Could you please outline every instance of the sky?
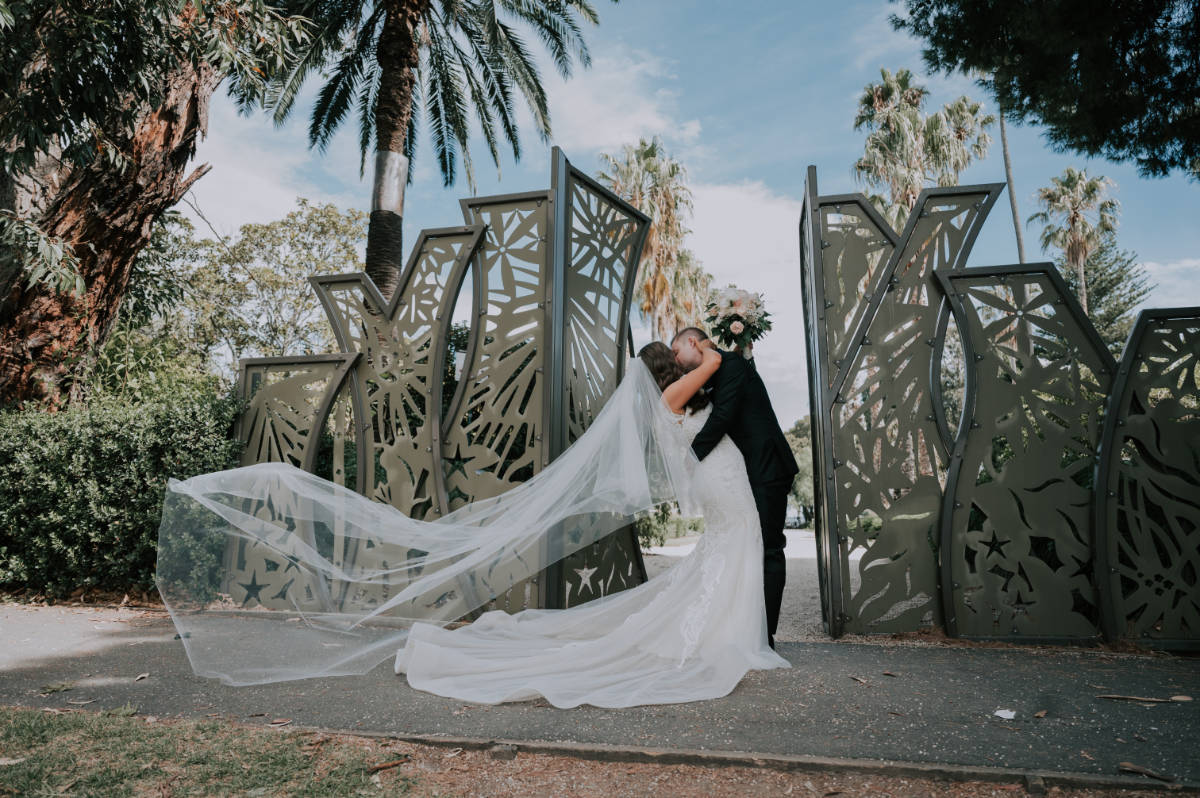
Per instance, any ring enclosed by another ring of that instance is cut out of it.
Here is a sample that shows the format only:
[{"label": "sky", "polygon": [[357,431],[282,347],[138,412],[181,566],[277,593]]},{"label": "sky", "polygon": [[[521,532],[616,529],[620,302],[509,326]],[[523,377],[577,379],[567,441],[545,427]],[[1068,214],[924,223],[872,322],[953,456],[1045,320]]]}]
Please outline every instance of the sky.
[{"label": "sky", "polygon": [[[592,175],[600,169],[600,154],[657,134],[687,169],[694,200],[688,243],[719,287],[731,283],[763,294],[775,325],[755,347],[756,362],[784,428],[808,412],[797,229],[807,165],[816,165],[820,194],[864,191],[851,175],[851,166],[862,151],[865,135],[851,127],[859,95],[883,68],[909,68],[931,92],[926,109],[933,111],[964,93],[996,112],[990,98],[964,76],[926,75],[920,56],[920,41],[892,30],[887,17],[902,8],[885,0],[848,0],[835,4],[790,0],[645,0],[616,4],[595,0],[601,24],[584,30],[593,64],[565,80],[542,58],[554,134],[549,144],[538,139],[527,111],[522,111],[521,161],[504,151],[498,175],[479,139],[472,148],[479,196],[549,188],[551,144],[562,147],[574,165]],[[198,146],[195,161],[213,166],[189,197],[223,236],[235,234],[240,225],[278,220],[295,207],[297,197],[369,211],[370,172],[360,179],[357,134],[353,122],[338,133],[323,154],[307,146],[307,121],[318,84],[311,81],[290,120],[278,127],[264,114],[241,116],[223,92],[213,99],[207,136]],[[1135,252],[1157,285],[1146,306],[1200,305],[1200,185],[1179,175],[1157,179],[1139,178],[1135,166],[1053,151],[1038,126],[1008,124],[1016,193],[1022,219],[1035,212],[1034,193],[1070,165],[1113,180],[1120,205],[1120,247]],[[406,194],[404,239],[410,244],[422,228],[461,224],[458,199],[471,193],[465,178],[444,189],[427,136],[418,140],[414,181]],[[995,205],[967,262],[971,267],[1018,263],[1012,215],[1005,195]],[[1004,182],[998,126],[989,155],[962,173],[961,184]],[[1038,248],[1036,227],[1024,228],[1028,261],[1053,260]],[[188,206],[181,210],[204,228]],[[634,338],[648,340],[642,327]]]}]

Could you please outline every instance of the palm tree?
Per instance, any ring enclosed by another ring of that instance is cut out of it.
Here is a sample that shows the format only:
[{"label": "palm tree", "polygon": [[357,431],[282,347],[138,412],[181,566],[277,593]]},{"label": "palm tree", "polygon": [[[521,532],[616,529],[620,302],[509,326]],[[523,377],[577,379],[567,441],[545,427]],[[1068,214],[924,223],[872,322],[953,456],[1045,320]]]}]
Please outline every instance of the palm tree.
[{"label": "palm tree", "polygon": [[856,179],[871,187],[886,187],[890,195],[885,198],[875,194],[871,198],[892,225],[898,228],[904,224],[922,189],[928,185],[948,186],[957,185],[960,173],[974,160],[985,157],[992,140],[986,129],[995,123],[995,116],[983,113],[982,105],[963,95],[929,116],[922,112],[929,91],[914,82],[910,70],[900,69],[894,74],[883,68],[880,83],[868,84],[861,95],[854,123],[854,130],[866,129],[868,133],[863,155],[854,165],[852,172]]},{"label": "palm tree", "polygon": [[569,77],[576,60],[586,68],[591,62],[579,23],[598,23],[597,13],[588,0],[306,0],[283,0],[282,6],[315,22],[311,44],[272,85],[267,104],[279,124],[289,116],[304,81],[314,72],[329,72],[311,113],[309,143],[322,151],[349,113],[357,115],[362,172],[373,144],[376,155],[365,269],[386,296],[392,295],[403,259],[401,232],[405,187],[411,181],[418,120],[422,106],[444,186],[456,181],[460,157],[468,181],[474,191],[474,171],[467,142],[473,113],[495,164],[499,170],[501,138],[511,147],[514,158],[521,158],[513,95],[520,93],[529,107],[540,138],[548,142],[551,131],[547,97],[531,52],[515,28],[519,23],[531,29],[549,51],[561,76]]},{"label": "palm tree", "polygon": [[1020,222],[1007,135],[1004,115],[1002,110],[998,116],[1006,178],[1011,210],[1014,226],[1019,262],[1025,264],[1026,258],[1022,226]]},{"label": "palm tree", "polygon": [[1052,185],[1038,190],[1037,197],[1043,209],[1029,217],[1028,223],[1044,223],[1044,227],[1039,240],[1044,251],[1054,246],[1061,250],[1068,265],[1076,273],[1080,303],[1084,313],[1088,314],[1088,302],[1085,266],[1088,257],[1101,243],[1105,235],[1116,231],[1119,201],[1104,196],[1115,183],[1103,176],[1089,177],[1086,171],[1068,167],[1061,177],[1050,178]]},{"label": "palm tree", "polygon": [[662,141],[656,136],[650,140],[641,139],[637,145],[626,145],[618,157],[603,153],[600,157],[605,168],[598,176],[610,189],[649,216],[651,223],[641,257],[634,296],[659,340],[669,341],[679,327],[695,324],[707,303],[711,277],[699,267],[691,253],[683,249],[683,241],[689,231],[685,226],[685,216],[692,208],[692,194],[686,183],[687,174],[684,166],[665,152]]}]

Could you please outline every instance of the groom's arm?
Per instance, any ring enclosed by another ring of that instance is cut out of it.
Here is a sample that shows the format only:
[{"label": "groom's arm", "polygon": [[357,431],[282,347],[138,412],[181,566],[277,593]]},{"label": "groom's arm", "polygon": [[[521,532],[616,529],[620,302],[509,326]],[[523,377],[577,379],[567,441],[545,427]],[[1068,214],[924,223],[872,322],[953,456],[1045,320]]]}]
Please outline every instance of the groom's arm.
[{"label": "groom's arm", "polygon": [[697,457],[702,460],[708,455],[726,433],[734,420],[740,412],[742,401],[745,391],[749,367],[743,357],[727,357],[722,367],[721,379],[712,396],[713,408],[706,422],[693,440],[692,448]]}]

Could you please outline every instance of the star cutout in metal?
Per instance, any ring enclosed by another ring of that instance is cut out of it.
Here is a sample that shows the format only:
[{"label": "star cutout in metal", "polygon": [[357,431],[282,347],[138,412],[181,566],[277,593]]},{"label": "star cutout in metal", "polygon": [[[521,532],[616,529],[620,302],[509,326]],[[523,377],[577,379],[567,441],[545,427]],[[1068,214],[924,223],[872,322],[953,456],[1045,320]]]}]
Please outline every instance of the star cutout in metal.
[{"label": "star cutout in metal", "polygon": [[263,589],[270,585],[267,583],[257,583],[256,574],[256,570],[252,572],[252,578],[251,583],[238,583],[242,588],[246,590],[246,595],[241,606],[245,607],[251,599],[261,602],[260,594]]},{"label": "star cutout in metal", "polygon": [[589,591],[593,589],[591,585],[591,579],[598,569],[594,567],[585,567],[573,569],[580,578],[580,592],[582,593],[585,589]]},{"label": "star cutout in metal", "polygon": [[994,553],[998,554],[1002,557],[1005,556],[1003,546],[1011,542],[1011,540],[1000,540],[994,530],[990,541],[982,541],[987,548],[987,552],[985,556],[989,556]]},{"label": "star cutout in metal", "polygon": [[462,457],[461,446],[456,446],[455,454],[452,456],[445,457],[443,461],[446,466],[445,474],[447,479],[456,472],[462,473],[464,477],[468,477],[465,468],[466,463],[477,458],[476,456]]}]

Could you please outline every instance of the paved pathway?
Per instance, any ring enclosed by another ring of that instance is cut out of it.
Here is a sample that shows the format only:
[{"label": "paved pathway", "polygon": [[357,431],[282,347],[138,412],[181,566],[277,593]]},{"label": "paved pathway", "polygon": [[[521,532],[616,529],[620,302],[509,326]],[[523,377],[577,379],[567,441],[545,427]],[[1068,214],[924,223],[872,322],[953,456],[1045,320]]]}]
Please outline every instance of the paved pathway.
[{"label": "paved pathway", "polygon": [[[1103,693],[1165,698],[1186,694],[1200,699],[1200,663],[1195,659],[1068,649],[800,641],[780,644],[781,653],[796,666],[789,671],[752,672],[730,696],[715,701],[614,711],[587,707],[560,711],[538,701],[492,707],[467,705],[414,691],[384,665],[367,676],[310,680],[259,687],[232,688],[193,675],[168,618],[160,612],[0,605],[0,704],[64,708],[94,698],[88,710],[135,703],[142,714],[201,717],[219,715],[258,723],[285,716],[296,724],[382,733],[755,753],[764,755],[855,758],[1112,776],[1128,761],[1200,788],[1200,700],[1148,704],[1099,698]],[[43,694],[43,686],[71,682],[71,690]]]}]

